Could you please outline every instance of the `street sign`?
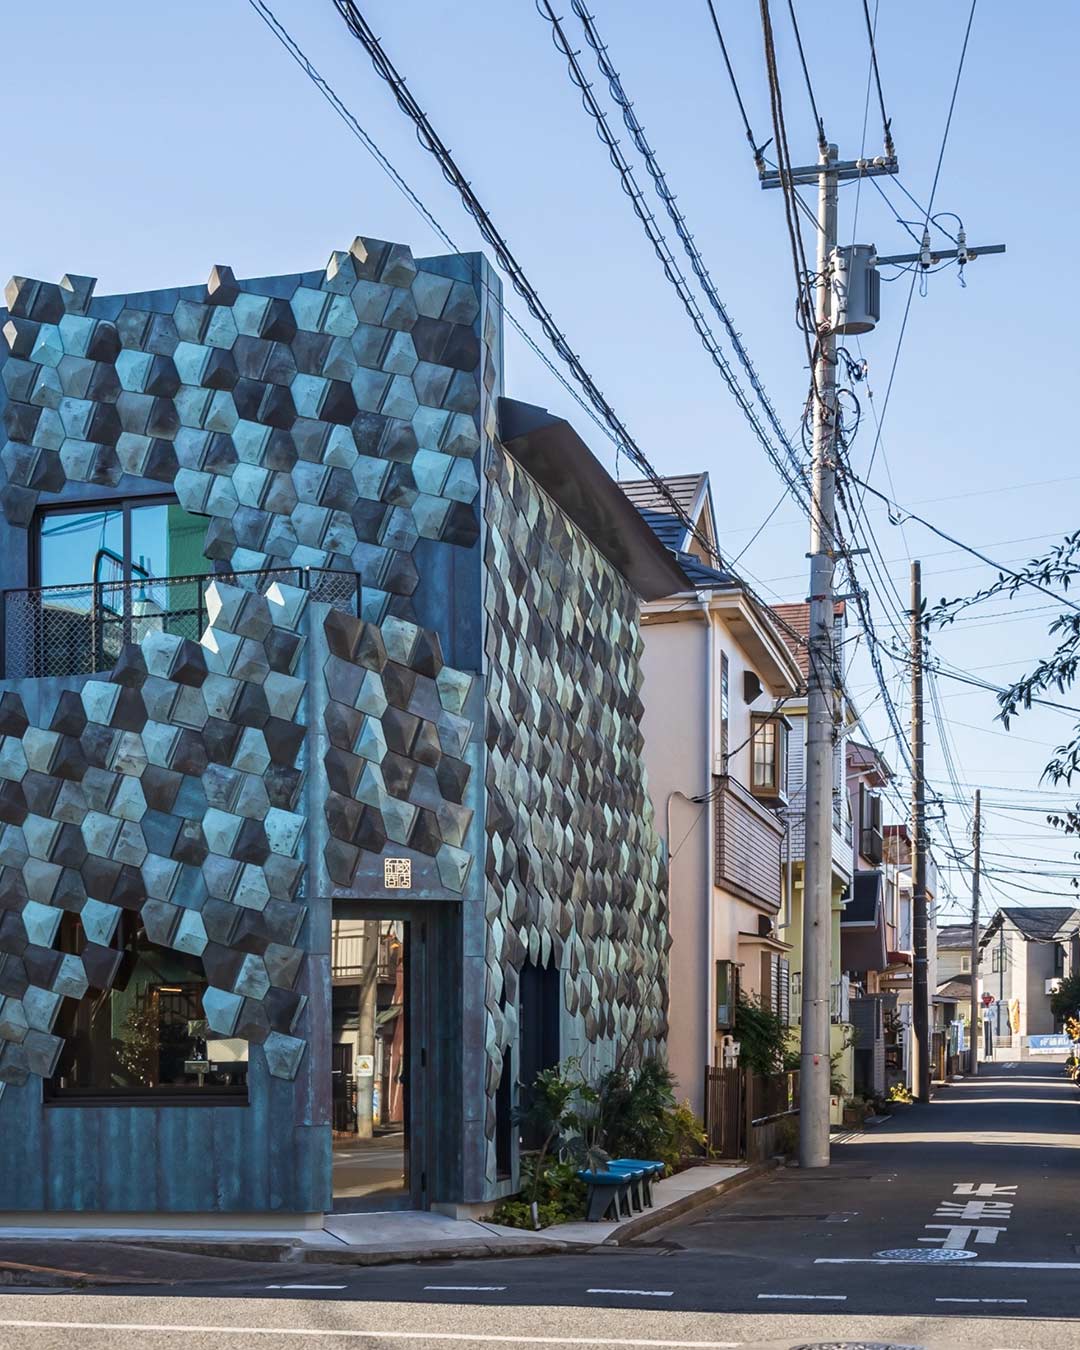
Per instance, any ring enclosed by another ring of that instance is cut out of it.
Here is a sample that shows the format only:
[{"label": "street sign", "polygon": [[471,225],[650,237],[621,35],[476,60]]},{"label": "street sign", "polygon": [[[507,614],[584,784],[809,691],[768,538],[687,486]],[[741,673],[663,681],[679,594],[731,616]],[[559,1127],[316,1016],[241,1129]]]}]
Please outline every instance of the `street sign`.
[{"label": "street sign", "polygon": [[374,1055],[359,1055],[357,1058],[357,1077],[372,1077],[374,1074]]}]

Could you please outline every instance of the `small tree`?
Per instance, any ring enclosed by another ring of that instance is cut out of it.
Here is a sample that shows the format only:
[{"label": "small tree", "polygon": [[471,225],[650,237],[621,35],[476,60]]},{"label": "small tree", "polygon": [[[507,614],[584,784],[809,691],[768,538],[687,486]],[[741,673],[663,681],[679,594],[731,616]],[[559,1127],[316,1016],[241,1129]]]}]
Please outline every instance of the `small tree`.
[{"label": "small tree", "polygon": [[[1031,669],[998,695],[999,718],[1007,729],[1013,719],[1049,693],[1063,694],[1075,684],[1080,670],[1080,609],[1064,597],[1054,595],[1050,587],[1067,593],[1072,582],[1080,579],[1080,530],[1015,572],[999,572],[996,580],[970,596],[947,600],[943,598],[935,608],[929,610],[924,621],[927,627],[950,625],[961,611],[998,596],[1015,597],[1019,592],[1034,585],[1064,606],[1048,625],[1048,635],[1056,641],[1053,649],[1035,662]],[[1080,775],[1080,717],[1070,733],[1054,751],[1042,774],[1049,782],[1071,788],[1074,775]],[[1076,805],[1047,814],[1047,821],[1067,835],[1080,835],[1080,799]],[[1080,880],[1074,876],[1071,885],[1080,889]]]}]

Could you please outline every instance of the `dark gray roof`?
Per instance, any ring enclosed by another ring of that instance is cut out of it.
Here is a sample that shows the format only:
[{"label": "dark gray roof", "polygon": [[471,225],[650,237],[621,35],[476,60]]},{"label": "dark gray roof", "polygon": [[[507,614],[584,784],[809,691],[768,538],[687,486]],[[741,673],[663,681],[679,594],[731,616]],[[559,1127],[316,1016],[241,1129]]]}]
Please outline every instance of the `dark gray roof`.
[{"label": "dark gray roof", "polygon": [[[663,544],[674,552],[680,552],[686,536],[686,526],[676,513],[671,501],[649,480],[620,481],[620,487]],[[703,473],[666,476],[662,482],[680,510],[690,516],[707,476]]]},{"label": "dark gray roof", "polygon": [[[937,946],[939,950],[965,950],[970,946],[971,938],[971,924],[954,924],[939,926],[937,930]],[[984,929],[980,928],[980,936]]]},{"label": "dark gray roof", "polygon": [[697,589],[715,588],[728,588],[740,586],[740,581],[729,573],[704,564],[692,554],[676,552],[676,557],[680,567]]},{"label": "dark gray roof", "polygon": [[542,408],[503,397],[498,400],[498,432],[503,447],[575,523],[645,601],[685,592],[690,587],[672,552],[663,546],[570,424]]},{"label": "dark gray roof", "polygon": [[1080,914],[1075,907],[1061,906],[1016,906],[1000,908],[983,931],[980,941],[984,946],[987,938],[998,930],[1004,918],[1017,928],[1025,939],[1032,941],[1052,941],[1063,929],[1070,930],[1080,926]]}]

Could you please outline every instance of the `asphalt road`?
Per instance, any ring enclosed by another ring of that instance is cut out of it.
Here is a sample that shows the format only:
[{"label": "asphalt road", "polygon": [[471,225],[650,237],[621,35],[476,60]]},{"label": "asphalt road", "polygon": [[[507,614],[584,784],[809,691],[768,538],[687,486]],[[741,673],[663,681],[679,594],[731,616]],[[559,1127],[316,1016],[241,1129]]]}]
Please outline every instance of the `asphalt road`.
[{"label": "asphalt road", "polygon": [[[369,1268],[257,1267],[239,1278],[143,1291],[139,1296],[13,1294],[0,1299],[0,1347],[9,1350],[127,1350],[128,1346],[232,1349],[233,1344],[409,1347],[592,1346],[792,1345],[872,1340],[938,1347],[1080,1347],[1080,1093],[1050,1064],[986,1065],[978,1080],[951,1085],[927,1107],[913,1107],[835,1146],[833,1167],[813,1173],[787,1167],[764,1183],[652,1232],[635,1247],[575,1256]],[[72,1323],[110,1324],[100,1331]]]}]

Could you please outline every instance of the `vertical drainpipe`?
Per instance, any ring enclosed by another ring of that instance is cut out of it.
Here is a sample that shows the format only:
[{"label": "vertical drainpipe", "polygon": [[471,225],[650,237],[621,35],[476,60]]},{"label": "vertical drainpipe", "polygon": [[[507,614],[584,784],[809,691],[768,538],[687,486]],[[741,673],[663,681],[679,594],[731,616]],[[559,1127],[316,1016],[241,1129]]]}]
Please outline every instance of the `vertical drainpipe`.
[{"label": "vertical drainpipe", "polygon": [[707,799],[712,791],[715,754],[714,736],[715,722],[714,696],[715,690],[714,668],[718,658],[714,641],[714,631],[710,592],[698,592],[706,628],[706,723],[704,740],[706,761],[705,767],[706,823],[707,850],[706,855],[707,940],[706,945],[706,1042],[709,1065],[714,1062],[715,1022],[715,901],[716,815],[713,802]]}]

